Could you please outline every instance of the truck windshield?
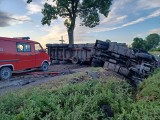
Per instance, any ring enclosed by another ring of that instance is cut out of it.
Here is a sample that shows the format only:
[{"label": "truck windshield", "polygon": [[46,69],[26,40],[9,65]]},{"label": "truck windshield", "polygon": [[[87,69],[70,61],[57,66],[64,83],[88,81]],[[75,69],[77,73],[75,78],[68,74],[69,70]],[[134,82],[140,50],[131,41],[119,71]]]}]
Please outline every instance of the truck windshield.
[{"label": "truck windshield", "polygon": [[38,52],[42,52],[43,50],[41,46],[39,45],[41,44],[35,44],[35,51]]}]

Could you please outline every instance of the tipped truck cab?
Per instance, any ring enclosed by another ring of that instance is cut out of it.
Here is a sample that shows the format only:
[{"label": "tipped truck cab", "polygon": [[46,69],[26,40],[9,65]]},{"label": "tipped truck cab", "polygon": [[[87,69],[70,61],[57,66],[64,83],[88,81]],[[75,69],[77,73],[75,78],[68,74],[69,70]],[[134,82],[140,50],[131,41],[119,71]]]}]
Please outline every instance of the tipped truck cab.
[{"label": "tipped truck cab", "polygon": [[41,68],[41,70],[46,71],[48,70],[48,66],[50,65],[50,58],[49,56],[42,47],[41,44],[35,41],[29,40],[29,37],[13,38],[0,37],[0,79],[7,79],[11,77],[13,71],[18,71],[30,69],[35,68]]}]

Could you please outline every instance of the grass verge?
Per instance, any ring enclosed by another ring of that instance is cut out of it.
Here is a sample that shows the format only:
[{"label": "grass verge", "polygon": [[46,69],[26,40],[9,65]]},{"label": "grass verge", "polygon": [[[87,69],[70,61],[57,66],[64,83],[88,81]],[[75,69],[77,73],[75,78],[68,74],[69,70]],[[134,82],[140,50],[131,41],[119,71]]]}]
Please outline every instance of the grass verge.
[{"label": "grass verge", "polygon": [[160,83],[160,70],[156,70],[158,71],[138,86],[137,90],[131,87],[126,81],[122,80],[116,80],[116,78],[110,78],[105,81],[103,80],[92,79],[88,81],[84,81],[79,83],[73,84],[69,83],[63,86],[55,89],[50,82],[49,87],[47,84],[42,86],[17,92],[18,93],[12,93],[4,96],[0,98],[0,119],[3,120],[91,120],[102,119],[106,120],[106,117],[103,111],[100,111],[100,106],[109,103],[114,113],[114,118],[109,118],[107,119],[132,120],[158,120],[160,115]]}]

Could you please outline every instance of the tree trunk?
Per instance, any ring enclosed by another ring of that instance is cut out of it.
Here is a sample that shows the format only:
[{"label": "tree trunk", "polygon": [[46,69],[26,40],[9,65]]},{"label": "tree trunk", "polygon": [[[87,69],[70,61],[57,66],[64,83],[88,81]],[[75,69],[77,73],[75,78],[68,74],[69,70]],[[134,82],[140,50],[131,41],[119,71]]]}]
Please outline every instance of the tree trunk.
[{"label": "tree trunk", "polygon": [[72,28],[68,30],[68,34],[69,42],[70,45],[74,44],[74,28]]}]

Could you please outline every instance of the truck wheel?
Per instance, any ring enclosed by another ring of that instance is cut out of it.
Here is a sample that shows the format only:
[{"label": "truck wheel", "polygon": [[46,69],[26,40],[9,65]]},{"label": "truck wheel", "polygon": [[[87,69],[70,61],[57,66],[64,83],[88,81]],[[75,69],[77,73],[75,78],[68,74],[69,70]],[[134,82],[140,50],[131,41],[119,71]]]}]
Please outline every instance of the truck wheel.
[{"label": "truck wheel", "polygon": [[80,62],[78,57],[74,57],[76,56],[72,57],[72,63],[74,64],[78,64]]},{"label": "truck wheel", "polygon": [[48,69],[49,64],[45,62],[44,62],[41,67],[42,72],[43,71],[47,71]]},{"label": "truck wheel", "polygon": [[12,75],[12,70],[8,67],[4,67],[0,69],[0,79],[4,80],[9,79]]}]

